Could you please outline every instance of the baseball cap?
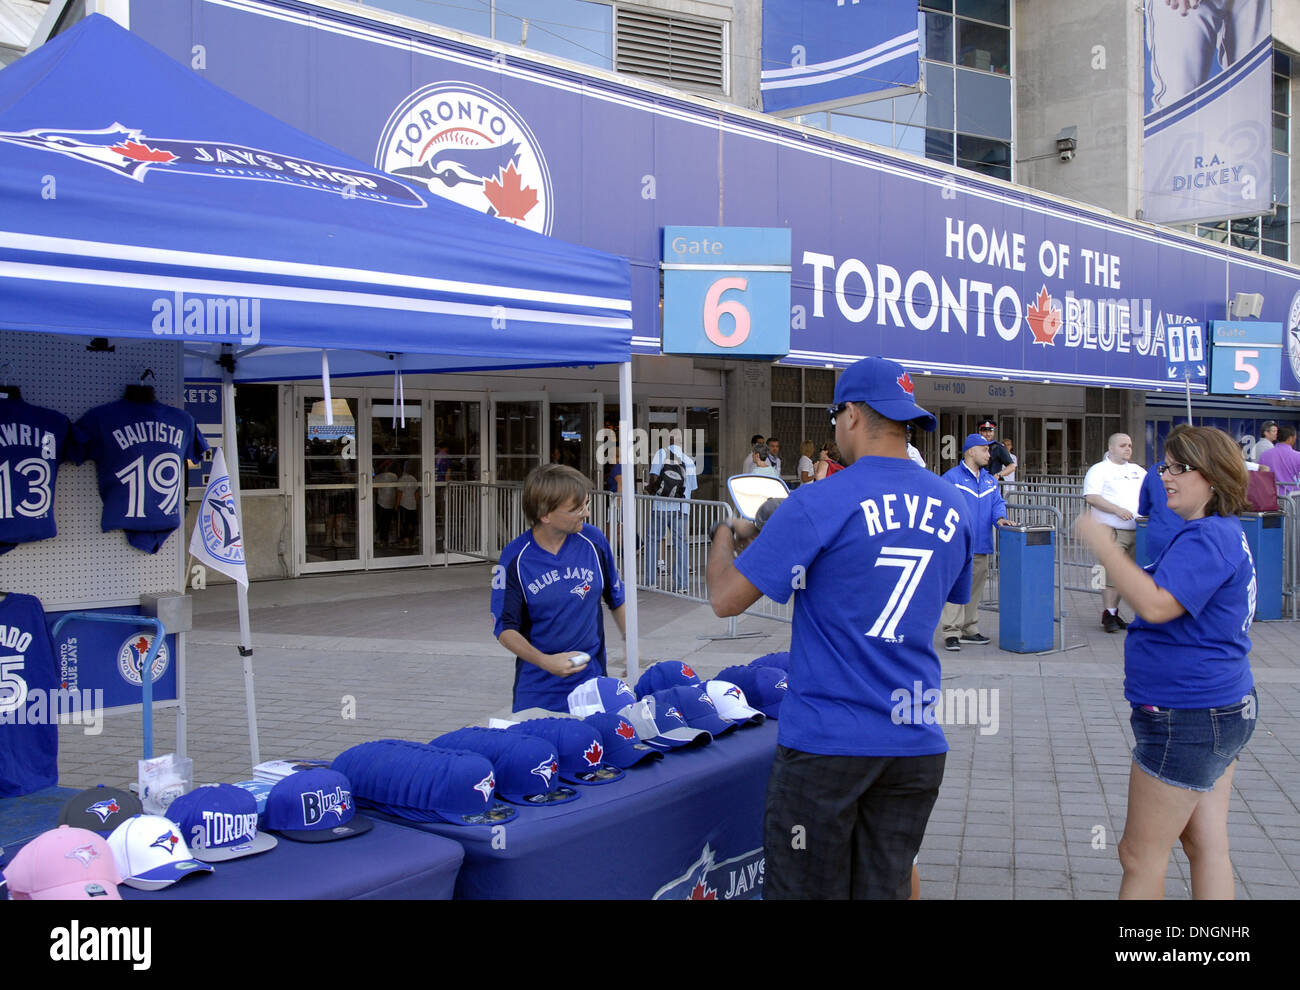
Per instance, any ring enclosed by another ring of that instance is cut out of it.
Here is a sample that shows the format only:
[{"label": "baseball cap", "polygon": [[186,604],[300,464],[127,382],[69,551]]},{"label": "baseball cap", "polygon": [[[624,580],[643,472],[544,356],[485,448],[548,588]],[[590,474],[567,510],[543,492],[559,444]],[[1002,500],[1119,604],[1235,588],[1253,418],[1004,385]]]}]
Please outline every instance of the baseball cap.
[{"label": "baseball cap", "polygon": [[517,817],[517,809],[495,799],[496,782],[494,769],[490,761],[479,753],[437,747],[414,741],[389,739],[366,742],[350,748],[334,760],[333,767],[344,772],[354,783],[358,800],[367,806],[404,820],[420,822],[440,822],[461,826],[502,823]]},{"label": "baseball cap", "polygon": [[782,703],[787,693],[787,673],[780,668],[749,665],[738,665],[723,669],[719,674],[719,680],[734,682],[744,692],[747,704],[757,709],[769,718],[777,718]]},{"label": "baseball cap", "polygon": [[652,665],[641,675],[636,687],[636,698],[642,698],[668,688],[680,686],[700,686],[701,680],[690,665],[681,661],[664,660]]},{"label": "baseball cap", "polygon": [[583,719],[600,732],[606,748],[605,761],[616,767],[626,769],[646,759],[659,760],[663,758],[663,753],[641,741],[631,721],[616,712],[596,712]]},{"label": "baseball cap", "polygon": [[899,363],[878,357],[861,359],[847,368],[836,383],[833,400],[836,405],[846,402],[864,402],[880,415],[898,422],[916,421],[928,432],[937,428],[937,417],[916,405],[913,397],[914,385],[909,373]]},{"label": "baseball cap", "polygon": [[996,423],[990,419],[985,419],[979,423],[978,430],[991,429],[996,430]]},{"label": "baseball cap", "polygon": [[738,725],[759,724],[765,721],[766,715],[749,704],[745,693],[737,684],[721,679],[714,679],[704,683],[705,690],[721,718],[732,720]]},{"label": "baseball cap", "polygon": [[107,840],[123,882],[134,888],[147,891],[160,890],[190,875],[213,872],[213,867],[194,858],[174,822],[165,817],[156,815],[137,815],[118,826]]},{"label": "baseball cap", "polygon": [[769,666],[789,672],[791,661],[790,651],[781,651],[767,654],[750,661],[749,666],[754,667]]},{"label": "baseball cap", "polygon": [[322,842],[355,837],[371,830],[373,822],[365,817],[356,815],[351,783],[345,775],[333,769],[317,768],[293,773],[276,783],[267,798],[265,817],[265,827],[293,841]]},{"label": "baseball cap", "polygon": [[709,731],[691,728],[675,708],[660,710],[654,695],[648,695],[635,704],[620,710],[619,714],[631,722],[641,740],[653,747],[662,751],[689,746],[693,744],[706,745],[713,740]]},{"label": "baseball cap", "polygon": [[702,685],[694,687],[679,687],[666,689],[655,694],[657,713],[664,712],[671,708],[676,710],[691,728],[705,730],[715,737],[737,727],[737,723],[720,715],[715,704]]},{"label": "baseball cap", "polygon": [[636,700],[636,696],[630,686],[620,679],[606,676],[602,676],[587,680],[574,689],[568,696],[568,708],[570,713],[579,717],[584,717],[597,712],[615,712]]},{"label": "baseball cap", "polygon": [[560,778],[570,783],[593,785],[609,783],[624,777],[623,770],[605,762],[605,745],[601,733],[594,727],[581,720],[564,718],[545,718],[525,721],[504,731],[538,736],[551,742],[558,752]]},{"label": "baseball cap", "polygon": [[58,824],[91,831],[106,838],[123,822],[132,817],[144,813],[138,797],[128,791],[100,785],[77,793],[65,803],[59,814]]},{"label": "baseball cap", "polygon": [[200,786],[176,799],[168,806],[166,817],[175,823],[183,836],[189,836],[193,858],[204,862],[222,862],[269,851],[279,843],[275,837],[258,830],[258,799],[252,792],[240,786],[221,783]]},{"label": "baseball cap", "polygon": [[979,446],[988,446],[989,441],[978,433],[971,433],[964,439],[962,450],[963,454],[974,447]]},{"label": "baseball cap", "polygon": [[508,802],[532,806],[573,801],[579,796],[573,788],[559,786],[559,762],[555,748],[548,740],[532,735],[476,726],[459,729],[430,740],[433,747],[479,753],[489,759],[495,772],[496,796]]},{"label": "baseball cap", "polygon": [[38,836],[16,853],[4,872],[11,898],[17,900],[122,900],[116,885],[122,881],[113,854],[106,840],[91,830],[61,825]]}]

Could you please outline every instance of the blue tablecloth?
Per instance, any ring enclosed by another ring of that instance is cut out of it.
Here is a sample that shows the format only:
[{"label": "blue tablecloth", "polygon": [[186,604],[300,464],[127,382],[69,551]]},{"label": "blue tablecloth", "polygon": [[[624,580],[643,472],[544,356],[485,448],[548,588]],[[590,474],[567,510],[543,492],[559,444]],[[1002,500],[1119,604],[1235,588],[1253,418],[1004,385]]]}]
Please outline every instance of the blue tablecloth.
[{"label": "blue tablecloth", "polygon": [[579,786],[579,800],[544,808],[521,808],[518,817],[504,825],[463,827],[428,823],[401,823],[411,830],[453,838],[464,847],[465,859],[456,884],[456,898],[525,898],[720,899],[758,897],[763,874],[762,823],[766,784],[775,751],[777,727],[770,719],[765,725],[734,730],[704,747],[673,751],[663,760],[630,768],[622,780],[599,786]]}]

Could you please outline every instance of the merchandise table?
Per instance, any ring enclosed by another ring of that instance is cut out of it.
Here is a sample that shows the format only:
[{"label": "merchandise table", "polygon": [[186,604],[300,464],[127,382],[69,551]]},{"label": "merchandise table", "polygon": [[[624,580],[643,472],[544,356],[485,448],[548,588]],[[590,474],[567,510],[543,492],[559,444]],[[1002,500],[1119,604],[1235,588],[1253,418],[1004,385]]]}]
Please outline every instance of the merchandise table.
[{"label": "merchandise table", "polygon": [[[530,898],[715,899],[759,897],[763,875],[762,822],[767,781],[776,746],[777,724],[771,719],[763,725],[732,730],[706,746],[670,751],[663,760],[631,767],[622,780],[595,786],[574,785],[581,795],[576,801],[545,807],[521,807],[515,819],[496,826],[457,826],[439,823],[399,822],[410,830],[454,839],[464,847],[465,860],[456,883],[455,896],[462,899]],[[365,810],[370,818],[386,817]]]}]

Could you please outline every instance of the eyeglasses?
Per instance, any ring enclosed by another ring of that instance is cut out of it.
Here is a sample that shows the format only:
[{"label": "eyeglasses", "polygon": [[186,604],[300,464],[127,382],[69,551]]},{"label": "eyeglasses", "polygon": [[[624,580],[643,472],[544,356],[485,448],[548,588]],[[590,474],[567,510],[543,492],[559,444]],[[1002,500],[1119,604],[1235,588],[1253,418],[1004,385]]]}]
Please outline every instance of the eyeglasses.
[{"label": "eyeglasses", "polygon": [[1168,473],[1174,476],[1178,476],[1184,474],[1185,472],[1199,470],[1193,466],[1185,463],[1165,463],[1158,466],[1157,470],[1160,475]]},{"label": "eyeglasses", "polygon": [[560,509],[557,511],[561,511],[571,515],[580,516],[589,513],[591,508],[591,501],[589,497],[579,509]]},{"label": "eyeglasses", "polygon": [[852,403],[847,401],[831,406],[827,407],[831,427],[835,427],[838,415],[842,413]]}]

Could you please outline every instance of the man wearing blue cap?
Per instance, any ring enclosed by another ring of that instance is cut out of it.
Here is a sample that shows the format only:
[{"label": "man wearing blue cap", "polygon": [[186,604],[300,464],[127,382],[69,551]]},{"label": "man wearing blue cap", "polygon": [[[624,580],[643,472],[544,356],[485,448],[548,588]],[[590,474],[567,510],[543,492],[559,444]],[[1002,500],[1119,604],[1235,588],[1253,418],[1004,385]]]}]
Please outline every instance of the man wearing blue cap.
[{"label": "man wearing blue cap", "polygon": [[994,550],[992,534],[994,526],[1010,525],[997,479],[987,471],[991,456],[989,439],[978,432],[967,436],[963,444],[963,459],[941,477],[962,492],[969,509],[968,515],[973,539],[972,590],[968,604],[947,604],[943,611],[942,622],[945,650],[960,651],[960,644],[987,645],[992,641],[978,631],[978,609],[987,577],[989,556]]},{"label": "man wearing blue cap", "polygon": [[[912,716],[920,708],[898,699],[940,688],[940,665],[932,642],[944,602],[969,598],[971,537],[964,500],[948,483],[908,460],[905,428],[910,421],[934,431],[936,418],[915,404],[911,376],[895,362],[870,357],[850,366],[838,381],[829,413],[837,444],[848,467],[820,482],[795,489],[758,532],[752,523],[732,518],[714,529],[708,565],[710,601],[719,617],[739,614],[764,594],[782,603],[795,594],[788,691],[781,709],[777,752],[766,794],[764,898],[908,898],[912,869],[942,778],[947,746],[940,724]],[[738,559],[734,550],[753,541]]]}]

